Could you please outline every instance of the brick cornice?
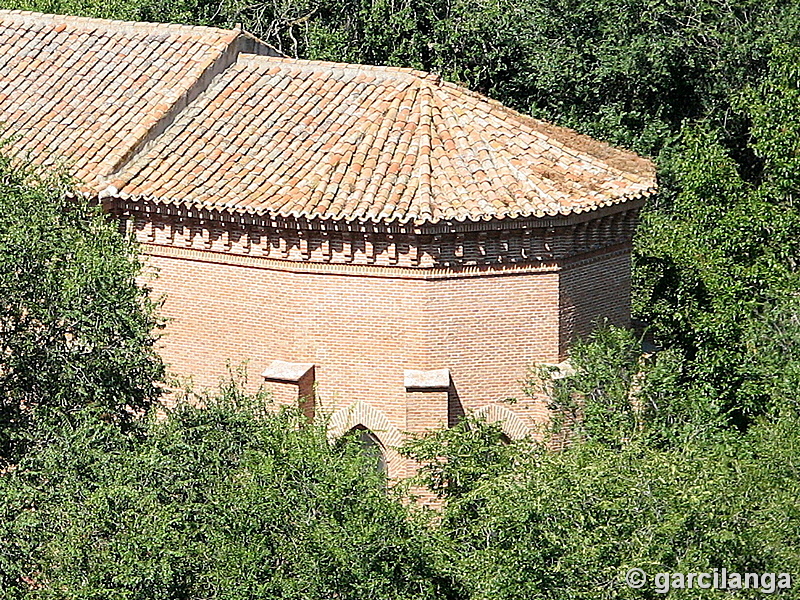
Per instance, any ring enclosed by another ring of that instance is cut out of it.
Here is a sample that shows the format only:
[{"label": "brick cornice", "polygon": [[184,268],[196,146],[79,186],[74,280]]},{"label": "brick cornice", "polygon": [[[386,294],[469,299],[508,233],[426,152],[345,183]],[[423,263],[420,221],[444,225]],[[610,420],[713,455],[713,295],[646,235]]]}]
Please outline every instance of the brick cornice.
[{"label": "brick cornice", "polygon": [[297,273],[327,274],[344,276],[431,280],[492,276],[515,275],[538,272],[555,272],[561,269],[558,265],[545,263],[531,264],[486,265],[465,267],[460,269],[444,268],[416,268],[375,265],[308,262],[276,259],[186,248],[146,244],[142,247],[145,255],[159,257],[167,257],[193,261],[242,266],[252,268]]},{"label": "brick cornice", "polygon": [[212,215],[200,213],[188,218],[178,214],[150,212],[116,214],[129,234],[141,243],[155,247],[206,251],[216,254],[274,260],[284,263],[329,264],[347,266],[370,266],[386,268],[443,269],[449,273],[504,271],[561,264],[598,252],[607,252],[616,246],[630,244],[637,221],[637,210],[630,210],[571,225],[486,231],[461,231],[438,234],[390,233],[379,231],[346,231],[285,228],[276,223],[269,226],[213,219]]},{"label": "brick cornice", "polygon": [[630,244],[625,244],[595,252],[560,263],[530,263],[469,266],[458,268],[415,268],[367,265],[303,262],[239,255],[213,251],[146,244],[141,247],[145,255],[208,263],[228,265],[285,272],[322,274],[342,276],[399,279],[431,280],[460,279],[478,277],[491,277],[516,276],[537,273],[553,273],[603,260],[630,252]]}]

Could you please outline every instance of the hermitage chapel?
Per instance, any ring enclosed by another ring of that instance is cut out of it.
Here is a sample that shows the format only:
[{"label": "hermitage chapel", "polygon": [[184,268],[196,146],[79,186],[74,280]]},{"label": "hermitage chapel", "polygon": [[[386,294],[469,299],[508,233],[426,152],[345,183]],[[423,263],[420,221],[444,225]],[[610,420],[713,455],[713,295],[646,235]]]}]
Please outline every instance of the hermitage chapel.
[{"label": "hermitage chapel", "polygon": [[139,244],[168,324],[158,346],[172,374],[193,378],[196,386],[215,386],[229,364],[247,363],[252,388],[267,385],[277,403],[298,405],[309,417],[327,414],[332,437],[357,429],[377,447],[390,477],[401,478],[413,468],[395,451],[405,435],[455,423],[468,413],[499,423],[510,440],[532,435],[549,418],[545,400],[523,396],[520,386],[532,364],[563,362],[570,339],[586,334],[600,318],[623,326],[630,321],[630,245],[640,207],[656,190],[655,169],[648,159],[518,113],[433,74],[402,68],[289,59],[243,30],[103,20],[0,10],[0,121],[13,151],[28,154],[41,164],[67,163],[86,195],[96,199]]}]

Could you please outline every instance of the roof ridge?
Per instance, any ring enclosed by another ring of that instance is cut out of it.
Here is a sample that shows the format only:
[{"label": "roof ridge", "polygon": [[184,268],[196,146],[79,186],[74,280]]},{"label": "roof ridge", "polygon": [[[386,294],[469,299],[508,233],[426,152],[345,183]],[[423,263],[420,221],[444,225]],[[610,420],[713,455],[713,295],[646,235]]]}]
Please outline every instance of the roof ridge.
[{"label": "roof ridge", "polygon": [[437,219],[439,212],[433,197],[432,178],[433,174],[431,157],[432,151],[432,118],[433,92],[429,86],[420,86],[420,93],[418,97],[420,108],[420,116],[418,127],[420,134],[420,143],[415,168],[419,175],[419,185],[417,190],[420,195],[420,216],[430,215],[430,219]]},{"label": "roof ridge", "polygon": [[[400,119],[404,104],[407,107],[413,105],[420,89],[419,85],[408,85],[398,89],[398,93],[393,98],[382,118],[381,126],[386,132],[386,142],[390,149],[388,158],[387,173],[382,176],[377,188],[375,196],[382,205],[380,214],[387,214],[386,220],[390,222],[402,217],[397,216],[407,213],[411,205],[392,204],[392,190],[400,189],[404,190],[407,186],[407,181],[411,176],[407,173],[403,173],[403,167],[399,164],[405,156],[402,149],[404,145],[408,145],[408,138],[411,134],[406,135],[404,129],[406,121]],[[357,214],[362,210],[367,213],[368,209],[361,209],[363,205],[369,206],[369,200],[364,198],[362,194],[353,212]],[[412,165],[408,167],[409,172],[413,169]],[[402,199],[402,193],[396,194]]]},{"label": "roof ridge", "polygon": [[107,158],[109,163],[100,176],[110,179],[122,170],[147,148],[149,144],[156,141],[177,119],[180,114],[208,89],[213,79],[224,72],[235,63],[239,52],[237,45],[238,31],[233,31],[234,35],[226,46],[220,49],[216,56],[212,55],[202,64],[200,72],[189,84],[179,96],[175,97],[173,101],[156,106],[154,112],[146,116],[134,130],[137,134],[133,143],[127,147],[122,147]]},{"label": "roof ridge", "polygon": [[13,10],[0,9],[0,22],[34,25],[52,24],[56,27],[63,26],[72,26],[78,29],[95,29],[114,33],[151,34],[155,33],[192,35],[198,38],[211,38],[207,57],[200,65],[199,73],[186,82],[187,86],[172,91],[132,129],[133,138],[129,144],[121,145],[108,155],[101,166],[98,175],[101,181],[109,182],[149,146],[159,138],[186,108],[192,104],[209,86],[214,78],[225,71],[235,63],[239,55],[248,49],[252,52],[267,52],[274,50],[262,41],[238,28],[229,30],[203,26],[139,22]]},{"label": "roof ridge", "polygon": [[182,113],[195,103],[210,87],[214,79],[224,73],[238,62],[242,56],[270,56],[252,52],[267,52],[275,50],[251,34],[239,29],[218,31],[228,34],[223,39],[228,38],[228,42],[215,57],[209,57],[198,76],[191,82],[180,96],[157,112],[148,116],[137,128],[139,134],[133,144],[113,154],[108,158],[114,160],[101,175],[108,182],[121,172],[163,135]]},{"label": "roof ridge", "polygon": [[350,71],[357,73],[368,73],[372,75],[384,74],[387,79],[397,75],[405,76],[410,79],[437,84],[442,81],[438,74],[422,71],[407,67],[400,67],[384,65],[369,65],[307,59],[303,59],[288,57],[258,56],[247,53],[243,53],[239,60],[250,62],[265,62],[284,63],[302,71],[312,70],[320,68],[343,72]]}]

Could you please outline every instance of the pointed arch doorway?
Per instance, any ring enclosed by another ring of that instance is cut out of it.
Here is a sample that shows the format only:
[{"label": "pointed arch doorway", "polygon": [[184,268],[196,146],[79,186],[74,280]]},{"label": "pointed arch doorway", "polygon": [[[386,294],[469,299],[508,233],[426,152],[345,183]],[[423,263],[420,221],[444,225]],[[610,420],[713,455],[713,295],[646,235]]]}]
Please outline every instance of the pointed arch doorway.
[{"label": "pointed arch doorway", "polygon": [[348,432],[347,437],[351,437],[359,446],[362,453],[368,459],[370,466],[376,471],[388,476],[388,472],[385,449],[383,445],[375,434],[370,429],[363,425],[357,425]]}]

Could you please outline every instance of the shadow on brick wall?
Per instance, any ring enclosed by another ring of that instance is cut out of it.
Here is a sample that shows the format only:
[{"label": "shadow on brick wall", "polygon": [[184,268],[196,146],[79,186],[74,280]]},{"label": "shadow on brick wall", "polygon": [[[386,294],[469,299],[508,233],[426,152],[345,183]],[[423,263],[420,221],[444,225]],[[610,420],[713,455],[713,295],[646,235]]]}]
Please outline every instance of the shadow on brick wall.
[{"label": "shadow on brick wall", "polygon": [[448,426],[451,427],[455,426],[466,415],[459,395],[454,383],[451,381],[448,390]]}]

